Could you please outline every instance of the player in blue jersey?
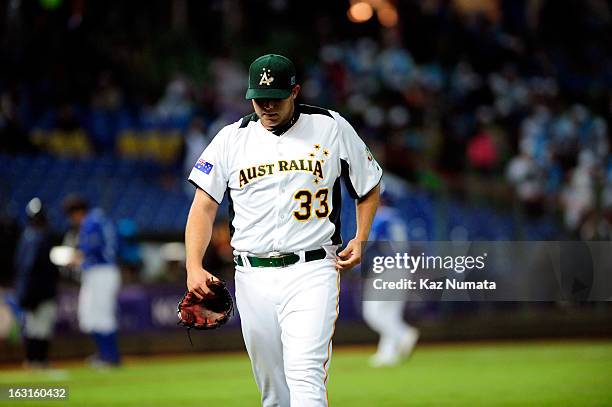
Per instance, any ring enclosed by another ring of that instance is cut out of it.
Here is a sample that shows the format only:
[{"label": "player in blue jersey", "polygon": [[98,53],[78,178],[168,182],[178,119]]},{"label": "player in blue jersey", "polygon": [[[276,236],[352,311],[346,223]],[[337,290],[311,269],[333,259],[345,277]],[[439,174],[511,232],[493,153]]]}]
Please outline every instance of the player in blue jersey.
[{"label": "player in blue jersey", "polygon": [[64,200],[63,207],[73,227],[78,228],[77,249],[77,257],[74,262],[81,267],[81,286],[78,303],[78,317],[80,329],[94,338],[98,352],[91,361],[96,365],[105,365],[116,366],[120,364],[120,355],[117,342],[117,331],[118,327],[116,314],[121,278],[120,272],[116,262],[116,257],[118,249],[116,228],[109,218],[108,220],[101,208],[90,208],[86,200],[79,196],[71,195]]},{"label": "player in blue jersey", "polygon": [[[380,335],[377,351],[370,359],[370,364],[374,367],[392,366],[398,363],[403,359],[410,355],[418,339],[418,330],[408,325],[403,319],[403,313],[406,301],[363,301],[363,316],[368,326]],[[408,241],[407,228],[400,211],[392,206],[392,199],[391,195],[383,184],[380,205],[372,224],[369,240],[374,241],[404,242]]]}]

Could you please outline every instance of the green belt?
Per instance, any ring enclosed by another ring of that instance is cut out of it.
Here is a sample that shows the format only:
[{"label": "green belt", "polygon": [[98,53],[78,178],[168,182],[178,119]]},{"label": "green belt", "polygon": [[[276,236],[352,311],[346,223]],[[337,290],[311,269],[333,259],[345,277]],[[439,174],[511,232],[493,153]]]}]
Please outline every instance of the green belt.
[{"label": "green belt", "polygon": [[[277,256],[264,258],[252,256],[247,256],[251,267],[285,267],[297,263],[300,259],[299,255],[294,253],[285,253]],[[323,259],[326,257],[326,251],[322,248],[305,252],[305,262]],[[234,262],[239,266],[243,266],[244,264],[240,256],[234,256]]]}]

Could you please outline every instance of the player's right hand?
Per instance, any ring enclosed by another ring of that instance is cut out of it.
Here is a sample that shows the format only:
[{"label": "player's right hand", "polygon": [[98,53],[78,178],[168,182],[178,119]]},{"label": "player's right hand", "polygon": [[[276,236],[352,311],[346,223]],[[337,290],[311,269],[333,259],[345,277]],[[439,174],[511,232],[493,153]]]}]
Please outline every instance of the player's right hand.
[{"label": "player's right hand", "polygon": [[194,293],[199,299],[203,299],[204,297],[212,294],[212,293],[207,284],[207,281],[211,279],[218,280],[218,278],[204,269],[200,267],[200,268],[189,270],[187,272],[187,287],[188,291]]},{"label": "player's right hand", "polygon": [[338,253],[336,260],[336,270],[341,271],[349,270],[357,265],[361,262],[361,242],[356,239],[350,240],[345,249]]}]

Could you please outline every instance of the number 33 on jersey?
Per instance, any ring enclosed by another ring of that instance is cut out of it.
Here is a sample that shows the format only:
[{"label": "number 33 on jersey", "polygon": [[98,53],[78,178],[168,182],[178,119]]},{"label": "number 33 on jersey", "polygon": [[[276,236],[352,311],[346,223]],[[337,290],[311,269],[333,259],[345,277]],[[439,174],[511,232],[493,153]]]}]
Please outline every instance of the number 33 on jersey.
[{"label": "number 33 on jersey", "polygon": [[382,176],[382,170],[366,146],[348,122],[336,112],[308,105],[296,105],[293,125],[280,136],[265,129],[254,114],[223,128],[201,155],[190,174],[189,181],[212,197],[219,204],[227,190],[232,236],[231,244],[235,251],[256,254],[275,252],[292,252],[340,244],[340,178],[344,178],[348,190],[354,199],[363,197],[378,184]]}]

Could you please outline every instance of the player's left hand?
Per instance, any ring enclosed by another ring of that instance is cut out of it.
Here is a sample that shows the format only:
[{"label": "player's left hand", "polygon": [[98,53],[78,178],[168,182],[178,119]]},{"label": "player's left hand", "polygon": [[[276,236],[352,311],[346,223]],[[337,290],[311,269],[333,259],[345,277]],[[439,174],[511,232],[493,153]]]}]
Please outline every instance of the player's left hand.
[{"label": "player's left hand", "polygon": [[362,250],[361,246],[361,242],[355,239],[350,240],[345,248],[345,249],[338,253],[336,260],[336,268],[340,271],[349,270],[361,262],[361,254]]}]

